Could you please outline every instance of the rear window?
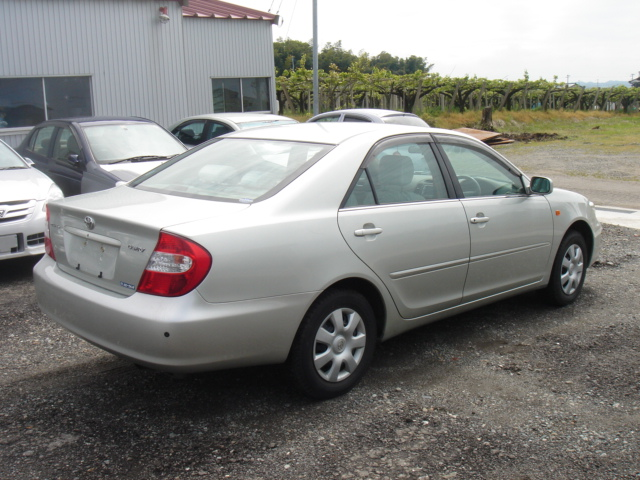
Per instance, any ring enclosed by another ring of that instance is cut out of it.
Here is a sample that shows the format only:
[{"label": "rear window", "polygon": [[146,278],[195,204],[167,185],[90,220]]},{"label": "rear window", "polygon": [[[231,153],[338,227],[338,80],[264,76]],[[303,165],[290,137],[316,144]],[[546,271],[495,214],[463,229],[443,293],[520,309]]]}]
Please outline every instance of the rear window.
[{"label": "rear window", "polygon": [[328,152],[333,146],[322,144],[255,139],[225,138],[218,140],[164,165],[136,179],[131,185],[136,188],[162,193],[196,198],[247,203],[252,203],[270,197],[285,186]]},{"label": "rear window", "polygon": [[423,127],[427,127],[429,126],[425,121],[420,118],[416,116],[404,115],[390,115],[382,118],[383,122],[389,124],[396,124],[414,126]]}]

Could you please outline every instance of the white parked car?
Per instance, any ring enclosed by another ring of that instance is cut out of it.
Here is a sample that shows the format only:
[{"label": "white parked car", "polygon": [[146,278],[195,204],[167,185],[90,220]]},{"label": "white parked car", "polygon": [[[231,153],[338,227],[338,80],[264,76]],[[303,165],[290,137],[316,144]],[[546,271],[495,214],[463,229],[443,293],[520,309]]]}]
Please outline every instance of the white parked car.
[{"label": "white parked car", "polygon": [[172,134],[176,136],[183,144],[190,148],[194,147],[211,139],[230,132],[252,128],[299,123],[297,121],[288,117],[272,114],[261,113],[239,112],[229,112],[231,113],[206,114],[189,117],[181,120],[169,128]]},{"label": "white parked car", "polygon": [[33,270],[40,307],[55,321],[97,346],[148,367],[181,373],[288,361],[300,389],[312,397],[327,398],[345,393],[361,379],[369,365],[377,342],[442,318],[527,291],[542,289],[553,302],[564,306],[578,298],[589,265],[599,256],[601,228],[592,205],[583,195],[554,188],[548,178],[526,176],[494,150],[469,136],[451,131],[375,123],[331,124],[306,123],[231,133],[187,153],[115,189],[57,201],[49,205],[48,253]]},{"label": "white parked car", "polygon": [[40,255],[44,253],[45,232],[45,206],[48,201],[59,199],[63,197],[62,192],[51,179],[34,168],[9,146],[0,139],[0,260],[35,255]]},{"label": "white parked car", "polygon": [[317,115],[306,121],[311,123],[318,122],[361,122],[382,123],[429,127],[428,123],[423,120],[415,114],[383,109],[361,108],[348,109],[325,112]]}]

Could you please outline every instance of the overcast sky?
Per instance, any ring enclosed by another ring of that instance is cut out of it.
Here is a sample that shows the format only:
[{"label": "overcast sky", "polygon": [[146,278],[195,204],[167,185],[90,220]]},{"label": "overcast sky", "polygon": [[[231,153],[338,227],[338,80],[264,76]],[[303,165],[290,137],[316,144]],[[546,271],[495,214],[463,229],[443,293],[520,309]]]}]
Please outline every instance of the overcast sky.
[{"label": "overcast sky", "polygon": [[[383,51],[402,58],[414,55],[427,58],[427,62],[434,65],[432,71],[444,76],[461,77],[467,75],[495,79],[517,80],[523,78],[526,70],[532,80],[542,78],[551,81],[555,75],[559,81],[605,82],[610,80],[627,81],[640,74],[640,0],[458,0],[454,2],[421,0],[318,0],[318,43],[321,49],[327,42],[342,41],[343,48],[357,54],[362,50],[373,56]],[[313,0],[226,0],[231,3],[278,14],[284,19],[280,27],[273,27],[274,41],[281,37],[307,42],[313,38],[312,8]]]}]

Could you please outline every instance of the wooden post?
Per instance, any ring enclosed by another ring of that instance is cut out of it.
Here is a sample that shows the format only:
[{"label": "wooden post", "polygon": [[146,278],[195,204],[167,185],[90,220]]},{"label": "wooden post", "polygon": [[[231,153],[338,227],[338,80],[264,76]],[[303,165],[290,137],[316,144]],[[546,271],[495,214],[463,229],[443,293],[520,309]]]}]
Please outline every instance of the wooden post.
[{"label": "wooden post", "polygon": [[483,130],[494,131],[492,117],[492,108],[490,105],[489,107],[485,107],[482,111],[482,118],[481,127]]}]

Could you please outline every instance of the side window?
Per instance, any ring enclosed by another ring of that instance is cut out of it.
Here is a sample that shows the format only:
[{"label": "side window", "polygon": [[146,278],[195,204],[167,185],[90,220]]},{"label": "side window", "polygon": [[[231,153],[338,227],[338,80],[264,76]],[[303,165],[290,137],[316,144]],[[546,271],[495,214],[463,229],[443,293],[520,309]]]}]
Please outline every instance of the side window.
[{"label": "side window", "polygon": [[39,155],[46,156],[48,155],[50,149],[52,138],[55,132],[56,128],[55,126],[47,126],[40,129],[33,134],[29,142],[28,149]]},{"label": "side window", "polygon": [[383,148],[374,153],[365,170],[361,173],[344,207],[383,204],[419,202],[449,198],[443,177],[430,143],[406,143]]},{"label": "side window", "polygon": [[219,136],[233,131],[233,129],[227,125],[220,123],[216,122],[212,122],[211,131],[210,135],[209,135],[208,139],[214,138]]},{"label": "side window", "polygon": [[338,115],[334,115],[330,116],[327,116],[316,119],[314,122],[338,122],[340,118],[340,116]]},{"label": "side window", "polygon": [[72,132],[69,128],[65,127],[60,132],[55,142],[52,157],[58,161],[66,161],[70,155],[79,155],[80,151],[79,145]]},{"label": "side window", "polygon": [[370,123],[370,120],[367,119],[362,117],[349,115],[345,115],[343,121],[344,122],[353,122]]},{"label": "side window", "polygon": [[195,146],[201,143],[205,140],[203,137],[203,133],[205,125],[205,120],[200,120],[181,125],[173,129],[172,132],[183,144],[188,145]]},{"label": "side window", "polygon": [[456,144],[441,144],[442,148],[447,156],[456,176],[465,198],[485,196],[495,196],[519,194],[526,193],[520,176],[512,172],[504,165],[496,159],[478,149],[469,146]]}]

